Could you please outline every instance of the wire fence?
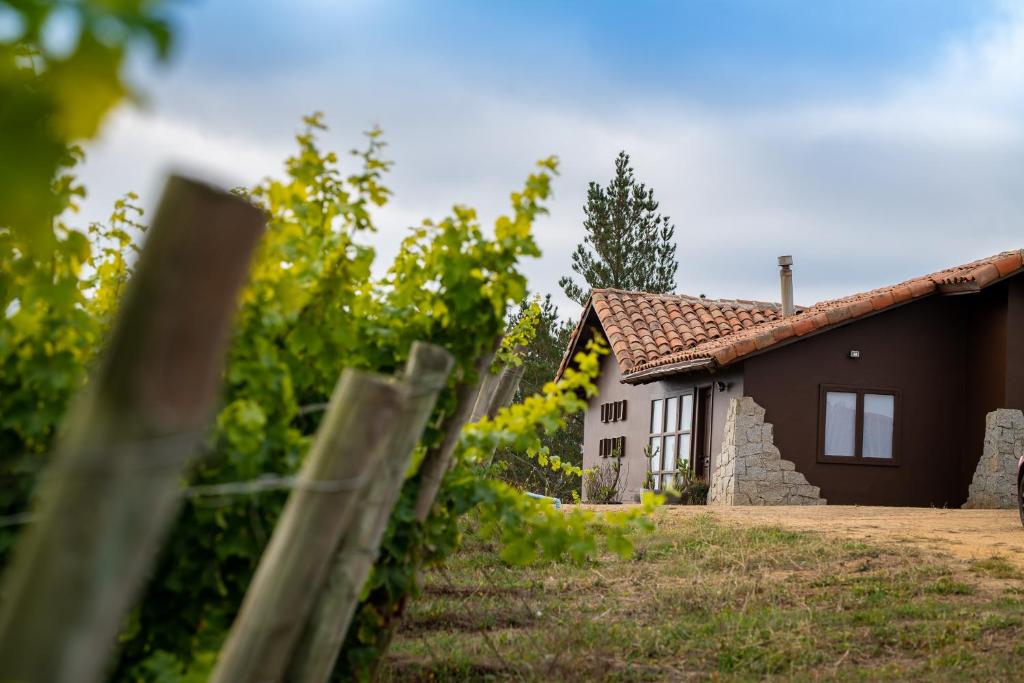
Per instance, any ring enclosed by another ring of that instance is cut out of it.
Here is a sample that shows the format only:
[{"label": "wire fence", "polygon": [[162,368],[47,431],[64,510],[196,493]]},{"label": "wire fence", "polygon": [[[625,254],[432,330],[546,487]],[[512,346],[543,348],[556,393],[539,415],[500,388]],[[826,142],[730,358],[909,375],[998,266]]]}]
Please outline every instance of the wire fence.
[{"label": "wire fence", "polygon": [[[203,449],[203,434],[195,432],[164,435],[106,446],[96,451],[106,456],[100,465],[93,464],[88,467],[62,468],[58,466],[45,469],[4,474],[3,478],[9,480],[30,480],[36,488],[45,478],[88,482],[98,477],[143,475],[180,469],[180,455],[183,450],[194,452],[196,461],[210,452]],[[267,473],[253,479],[186,486],[180,492],[184,499],[211,499],[250,496],[271,492],[301,490],[328,494],[359,490],[367,484],[367,475],[341,480],[306,480],[297,475]],[[30,509],[0,516],[0,529],[15,527],[33,523],[39,516]],[[60,449],[33,455],[44,465],[55,464]],[[326,404],[316,404],[312,409],[322,409]]]},{"label": "wire fence", "polygon": [[[520,585],[525,578],[520,568],[503,565],[497,558],[497,548],[489,549],[483,565],[476,561],[469,571],[461,559],[480,550],[471,531],[467,536],[469,546],[444,565],[429,569],[423,574],[424,599],[411,601],[411,610],[399,632],[399,641],[415,640],[418,644],[417,666],[423,667],[419,672],[395,671],[398,678],[443,677],[452,665],[452,652],[444,640],[453,630],[475,641],[467,650],[476,663],[462,663],[476,669],[470,677],[496,675],[502,679],[521,680],[540,678],[556,680],[561,653],[551,635],[574,626],[533,599],[530,586]],[[185,500],[230,503],[240,498],[285,491],[302,490],[328,494],[363,488],[367,483],[364,477],[341,480],[304,480],[300,476],[269,473],[252,479],[183,486],[180,495]],[[120,461],[117,468],[121,475],[144,476],[176,465],[175,455],[188,448],[199,458],[211,453],[202,433],[186,433],[139,440],[104,448],[103,452]],[[44,477],[61,477],[87,481],[99,476],[108,476],[115,464],[84,470],[63,470],[55,468],[41,472],[19,472],[12,476],[36,479],[37,487]],[[0,530],[32,524],[41,517],[34,511],[28,510],[0,516]],[[521,656],[524,651],[547,653],[542,663]],[[438,596],[445,610],[432,619],[428,613],[439,605]],[[36,455],[44,462],[52,461],[56,451]],[[254,535],[266,536],[265,532],[253,528]]]}]

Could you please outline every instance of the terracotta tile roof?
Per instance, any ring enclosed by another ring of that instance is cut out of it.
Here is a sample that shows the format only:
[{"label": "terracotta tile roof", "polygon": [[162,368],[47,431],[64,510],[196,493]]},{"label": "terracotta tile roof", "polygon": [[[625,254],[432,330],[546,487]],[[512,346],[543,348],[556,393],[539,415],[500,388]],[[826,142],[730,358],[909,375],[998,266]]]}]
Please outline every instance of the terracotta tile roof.
[{"label": "terracotta tile roof", "polygon": [[710,300],[680,295],[663,295],[607,289],[595,290],[575,330],[559,371],[559,377],[591,313],[596,314],[626,381],[647,376],[680,372],[697,367],[721,367],[790,339],[820,332],[848,321],[882,311],[931,294],[952,294],[973,292],[1024,269],[1024,250],[1006,252],[886,287],[816,304],[783,319],[779,304],[749,301]]},{"label": "terracotta tile roof", "polygon": [[[628,374],[638,367],[652,366],[664,358],[670,358],[716,340],[726,339],[738,333],[781,318],[781,305],[773,303],[742,300],[715,300],[683,295],[655,294],[614,289],[597,289],[592,292],[591,298],[574,332],[569,348],[573,349],[591,312],[596,315],[622,372]],[[559,370],[559,377],[568,360],[568,351]]]}]

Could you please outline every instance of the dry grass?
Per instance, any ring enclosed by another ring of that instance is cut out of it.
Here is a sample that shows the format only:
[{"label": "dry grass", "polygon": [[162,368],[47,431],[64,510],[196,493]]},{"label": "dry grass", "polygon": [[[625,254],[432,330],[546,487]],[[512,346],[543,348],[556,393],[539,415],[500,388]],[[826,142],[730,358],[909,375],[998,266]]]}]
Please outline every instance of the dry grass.
[{"label": "dry grass", "polygon": [[491,547],[475,541],[445,567],[428,573],[422,598],[414,601],[383,677],[392,680],[906,680],[1024,680],[1024,575],[1000,558],[971,563],[941,558],[918,549],[861,542],[768,526],[737,528],[703,516],[680,518],[659,512],[657,532],[637,537],[636,558],[625,562],[608,555],[585,568],[555,563],[516,569],[502,565]]}]

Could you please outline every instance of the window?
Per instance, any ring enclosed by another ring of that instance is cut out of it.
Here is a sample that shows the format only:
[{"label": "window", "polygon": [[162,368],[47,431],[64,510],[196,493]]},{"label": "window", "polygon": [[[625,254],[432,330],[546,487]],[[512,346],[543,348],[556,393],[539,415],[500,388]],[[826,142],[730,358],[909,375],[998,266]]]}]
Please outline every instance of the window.
[{"label": "window", "polygon": [[650,459],[649,470],[652,474],[655,490],[661,490],[671,483],[677,468],[690,467],[691,439],[693,412],[693,393],[687,393],[683,395],[653,400],[651,406],[650,436],[648,446]]},{"label": "window", "polygon": [[854,456],[856,452],[856,434],[857,394],[848,392],[834,392],[830,391],[826,393],[825,432],[825,441],[824,456]]},{"label": "window", "polygon": [[599,457],[609,457],[611,456],[620,457],[625,456],[625,436],[621,436],[613,438],[607,438],[599,440]]},{"label": "window", "polygon": [[604,423],[622,421],[626,420],[626,400],[600,404],[600,421]]},{"label": "window", "polygon": [[863,395],[863,421],[862,454],[864,458],[880,458],[891,459],[893,455],[893,441],[895,414],[895,396],[891,394],[867,394]]},{"label": "window", "polygon": [[821,392],[819,426],[818,461],[870,464],[896,464],[897,454],[897,419],[899,394],[896,390],[829,386],[823,386]]}]

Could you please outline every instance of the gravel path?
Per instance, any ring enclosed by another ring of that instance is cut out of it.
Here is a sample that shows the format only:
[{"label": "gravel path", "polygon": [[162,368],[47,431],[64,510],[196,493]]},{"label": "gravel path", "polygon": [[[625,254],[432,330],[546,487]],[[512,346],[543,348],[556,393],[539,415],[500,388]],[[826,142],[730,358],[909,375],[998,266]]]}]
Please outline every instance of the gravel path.
[{"label": "gravel path", "polygon": [[923,508],[840,506],[820,506],[734,507],[667,506],[664,514],[685,516],[710,513],[724,522],[746,525],[759,524],[773,524],[801,530],[809,530],[883,543],[909,544],[965,560],[978,560],[999,556],[1024,570],[1024,530],[1016,510],[970,510]]}]

